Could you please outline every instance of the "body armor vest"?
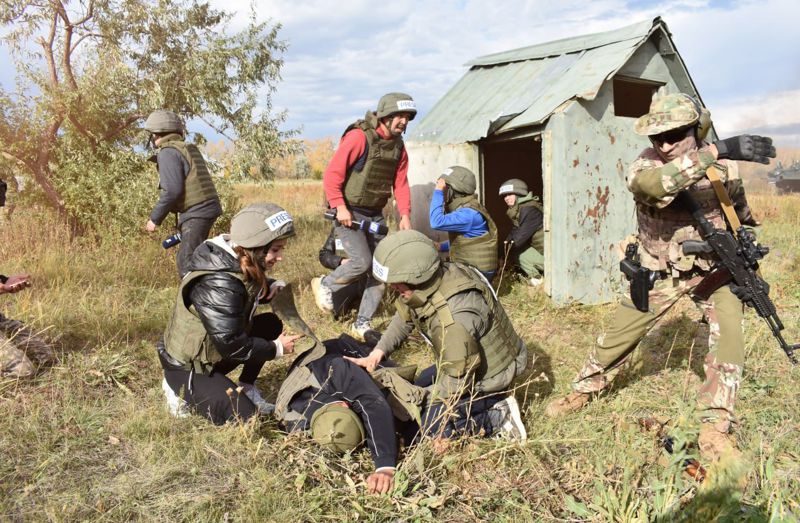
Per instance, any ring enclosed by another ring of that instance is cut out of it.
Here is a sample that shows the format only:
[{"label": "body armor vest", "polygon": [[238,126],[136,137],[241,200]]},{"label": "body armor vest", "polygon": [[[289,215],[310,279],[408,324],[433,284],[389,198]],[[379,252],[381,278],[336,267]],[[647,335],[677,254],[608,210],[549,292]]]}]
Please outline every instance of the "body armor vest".
[{"label": "body armor vest", "polygon": [[[190,284],[198,278],[207,274],[214,274],[220,271],[192,271],[182,281],[178,291],[175,305],[164,334],[165,349],[172,358],[184,365],[186,369],[201,373],[208,373],[215,364],[222,360],[222,356],[210,340],[200,318],[189,301]],[[251,310],[248,324],[255,310],[256,298],[260,288],[244,282],[244,275],[239,272],[230,272],[224,271],[243,282],[248,291],[248,300],[245,310]]]},{"label": "body armor vest", "polygon": [[491,325],[487,333],[478,340],[481,352],[481,362],[476,374],[477,380],[492,378],[512,365],[524,344],[512,325],[503,308],[499,303],[483,277],[468,266],[452,262],[443,264],[443,270],[439,285],[423,305],[412,308],[398,299],[396,303],[398,313],[406,319],[413,322],[421,333],[426,337],[433,347],[436,358],[440,358],[445,329],[455,323],[447,300],[456,294],[474,289],[481,292],[491,311]]},{"label": "body armor vest", "polygon": [[[539,210],[539,212],[544,213],[543,207],[540,201],[529,192],[526,196],[518,199],[516,204],[507,210],[507,215],[510,219],[514,227],[519,227],[521,211],[522,207],[533,207]],[[544,253],[544,229],[540,228],[531,236],[531,246],[539,252]]]},{"label": "body armor vest", "polygon": [[189,165],[189,171],[185,180],[184,191],[181,197],[175,204],[173,212],[183,213],[193,206],[211,199],[219,199],[205,160],[195,144],[186,143],[179,134],[172,134],[167,136],[159,143],[159,150],[166,148],[172,148],[178,151]]},{"label": "body armor vest", "polygon": [[[645,252],[641,260],[643,266],[652,270],[664,270],[671,268],[681,271],[689,271],[695,266],[702,270],[709,270],[713,261],[713,255],[699,256],[682,254],[681,245],[685,240],[702,240],[696,221],[689,210],[674,202],[664,208],[660,209],[637,202],[636,206],[639,231],[638,238]],[[709,180],[704,177],[687,188],[687,189],[703,211],[704,216],[717,228],[723,229],[727,227],[719,201]],[[720,171],[726,171],[725,165],[715,164]]]},{"label": "body armor vest", "polygon": [[450,257],[452,261],[471,265],[483,272],[496,271],[498,262],[498,255],[497,246],[498,238],[496,226],[485,207],[479,202],[474,194],[466,197],[456,199],[451,202],[453,209],[468,208],[475,210],[486,220],[488,231],[478,237],[466,238],[463,234],[455,233],[449,233],[450,247]]},{"label": "body armor vest", "polygon": [[367,142],[367,152],[366,159],[361,170],[354,166],[348,170],[343,192],[345,200],[348,205],[369,209],[383,209],[392,193],[398,165],[404,149],[404,144],[401,137],[395,137],[387,140],[380,137],[377,132],[378,120],[374,113],[368,112],[363,120],[359,120],[346,128],[345,134],[353,129],[360,129],[364,132]]}]

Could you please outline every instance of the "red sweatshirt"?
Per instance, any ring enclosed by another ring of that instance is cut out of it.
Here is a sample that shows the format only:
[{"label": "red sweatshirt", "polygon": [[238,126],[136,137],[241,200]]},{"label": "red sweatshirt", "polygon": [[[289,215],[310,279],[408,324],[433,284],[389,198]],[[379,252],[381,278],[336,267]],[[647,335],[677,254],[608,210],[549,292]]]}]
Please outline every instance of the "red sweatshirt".
[{"label": "red sweatshirt", "polygon": [[[361,129],[352,129],[343,136],[339,145],[325,171],[323,177],[323,185],[326,197],[330,207],[334,208],[345,203],[343,192],[347,171],[365,151],[367,141],[366,136]],[[409,184],[407,179],[408,163],[408,156],[404,147],[398,164],[393,188],[399,214],[403,216],[410,216],[411,205]],[[382,129],[377,129],[378,135],[385,139]]]}]

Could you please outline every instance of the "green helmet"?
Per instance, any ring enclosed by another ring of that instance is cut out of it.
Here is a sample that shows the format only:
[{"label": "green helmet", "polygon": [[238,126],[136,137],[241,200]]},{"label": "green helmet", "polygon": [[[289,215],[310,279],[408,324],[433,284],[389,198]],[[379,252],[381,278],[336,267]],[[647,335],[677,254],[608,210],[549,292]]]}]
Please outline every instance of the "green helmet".
[{"label": "green helmet", "polygon": [[145,122],[144,129],[151,133],[158,134],[170,133],[174,132],[179,133],[183,133],[185,129],[183,121],[178,115],[171,111],[163,109],[159,109],[150,113]]},{"label": "green helmet", "polygon": [[529,190],[527,184],[523,180],[517,179],[509,179],[501,184],[499,190],[499,194],[501,197],[510,194],[514,194],[520,196],[524,196],[528,194]]},{"label": "green helmet", "polygon": [[237,245],[250,249],[265,246],[278,239],[291,237],[295,235],[292,217],[281,207],[272,203],[256,203],[248,206],[237,213],[232,219],[230,235],[231,241]]},{"label": "green helmet", "polygon": [[335,452],[342,453],[354,450],[365,440],[365,433],[363,423],[357,414],[350,408],[340,403],[330,403],[321,407],[313,414],[310,424],[311,438],[320,445]]},{"label": "green helmet", "polygon": [[409,120],[413,120],[417,112],[416,106],[414,100],[409,94],[394,92],[383,95],[379,101],[377,109],[377,117],[379,120],[385,117],[398,113],[408,113],[411,115]]},{"label": "green helmet", "polygon": [[677,129],[698,124],[698,137],[702,139],[706,136],[711,125],[709,111],[703,108],[697,99],[685,93],[663,94],[659,92],[654,96],[648,113],[638,118],[634,127],[636,134],[644,136],[651,136]]},{"label": "green helmet", "polygon": [[403,230],[388,236],[380,242],[375,250],[373,260],[373,274],[375,278],[384,283],[404,283],[412,285],[418,285],[424,283],[434,276],[441,263],[436,249],[432,241],[419,231],[411,230]]},{"label": "green helmet", "polygon": [[465,194],[473,194],[476,190],[476,177],[469,169],[459,166],[453,166],[444,170],[440,176],[440,178],[444,179],[445,183],[455,191]]}]

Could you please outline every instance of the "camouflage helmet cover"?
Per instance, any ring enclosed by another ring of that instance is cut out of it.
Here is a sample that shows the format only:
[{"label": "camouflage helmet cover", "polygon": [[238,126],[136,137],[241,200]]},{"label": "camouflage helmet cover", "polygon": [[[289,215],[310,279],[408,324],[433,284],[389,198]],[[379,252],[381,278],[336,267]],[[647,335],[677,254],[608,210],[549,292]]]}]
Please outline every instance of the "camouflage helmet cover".
[{"label": "camouflage helmet cover", "polygon": [[520,196],[524,196],[528,194],[529,190],[527,184],[523,180],[519,179],[509,179],[501,184],[499,191],[499,196],[505,196],[509,194],[514,194]]},{"label": "camouflage helmet cover", "polygon": [[384,283],[404,283],[412,285],[419,285],[429,280],[433,277],[440,266],[441,262],[432,240],[420,232],[413,230],[403,230],[388,236],[378,244],[373,256],[373,274],[375,278]]},{"label": "camouflage helmet cover", "polygon": [[465,167],[457,166],[451,166],[443,171],[440,177],[449,186],[455,191],[465,194],[473,194],[476,190],[476,178],[473,172]]},{"label": "camouflage helmet cover", "polygon": [[145,122],[144,129],[151,133],[158,134],[169,133],[174,132],[183,133],[185,129],[182,119],[175,113],[171,111],[163,109],[159,109],[150,113]]},{"label": "camouflage helmet cover", "polygon": [[256,203],[248,206],[237,213],[232,219],[230,235],[231,241],[237,245],[250,249],[265,246],[278,239],[294,236],[295,232],[291,215],[281,207],[272,203]]},{"label": "camouflage helmet cover", "polygon": [[413,120],[417,113],[416,105],[412,97],[404,93],[395,92],[386,94],[380,98],[376,113],[378,120],[397,113],[410,113],[409,120]]},{"label": "camouflage helmet cover", "polygon": [[365,433],[363,423],[357,414],[350,408],[340,403],[330,403],[321,407],[313,414],[310,424],[311,438],[320,445],[335,452],[342,453],[354,450],[365,440]]},{"label": "camouflage helmet cover", "polygon": [[[708,121],[708,127],[710,127],[710,113],[702,108],[699,102],[692,96],[684,93],[664,94],[659,91],[653,98],[648,113],[638,118],[634,126],[635,133],[644,136],[651,136],[696,124],[701,121],[701,117],[705,116]],[[706,135],[708,131],[706,127],[705,131]]]}]

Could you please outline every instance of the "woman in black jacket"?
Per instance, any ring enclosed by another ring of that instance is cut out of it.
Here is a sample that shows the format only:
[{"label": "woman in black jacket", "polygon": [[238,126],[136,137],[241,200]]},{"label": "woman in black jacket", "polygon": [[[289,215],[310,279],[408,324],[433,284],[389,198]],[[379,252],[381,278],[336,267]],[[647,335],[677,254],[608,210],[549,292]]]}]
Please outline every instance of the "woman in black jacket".
[{"label": "woman in black jacket", "polygon": [[[290,336],[283,332],[282,322],[273,314],[253,315],[258,304],[268,302],[286,283],[267,278],[267,273],[282,257],[288,238],[294,235],[293,219],[285,210],[275,204],[263,203],[250,205],[238,213],[231,222],[231,232],[206,241],[196,249],[189,264],[189,273],[183,278],[172,315],[158,350],[164,373],[163,387],[171,414],[180,417],[191,411],[204,415],[217,425],[236,419],[246,420],[257,413],[271,412],[274,407],[262,398],[254,383],[265,362],[293,351],[295,340],[300,336]],[[243,365],[237,385],[225,375]]]}]

